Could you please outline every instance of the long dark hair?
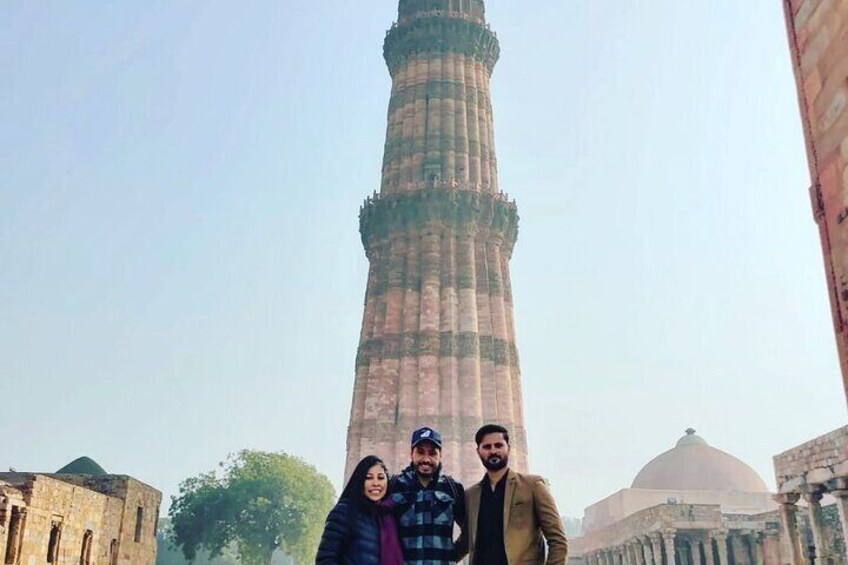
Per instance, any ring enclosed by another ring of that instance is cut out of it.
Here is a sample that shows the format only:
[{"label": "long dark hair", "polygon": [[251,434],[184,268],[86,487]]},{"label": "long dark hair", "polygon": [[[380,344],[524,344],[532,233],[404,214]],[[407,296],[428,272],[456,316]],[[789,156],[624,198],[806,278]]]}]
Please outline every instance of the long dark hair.
[{"label": "long dark hair", "polygon": [[349,480],[341,493],[340,500],[347,500],[362,506],[366,501],[371,502],[364,496],[364,485],[368,471],[375,465],[380,465],[386,473],[388,478],[388,471],[384,462],[376,456],[372,455],[368,455],[361,460],[355,468]]}]

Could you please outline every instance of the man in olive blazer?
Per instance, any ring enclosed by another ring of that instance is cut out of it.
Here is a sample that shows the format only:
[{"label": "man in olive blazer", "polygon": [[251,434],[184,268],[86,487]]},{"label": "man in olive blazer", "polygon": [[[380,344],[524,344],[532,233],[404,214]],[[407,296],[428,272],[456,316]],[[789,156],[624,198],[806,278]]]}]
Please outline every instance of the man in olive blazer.
[{"label": "man in olive blazer", "polygon": [[[523,475],[508,468],[509,436],[506,429],[493,423],[481,427],[476,435],[477,451],[487,472],[482,481],[468,488],[465,493],[468,519],[470,565],[567,565],[568,544],[559,513],[544,479],[535,475]],[[498,512],[502,500],[502,517]],[[481,516],[481,507],[486,514]]]}]

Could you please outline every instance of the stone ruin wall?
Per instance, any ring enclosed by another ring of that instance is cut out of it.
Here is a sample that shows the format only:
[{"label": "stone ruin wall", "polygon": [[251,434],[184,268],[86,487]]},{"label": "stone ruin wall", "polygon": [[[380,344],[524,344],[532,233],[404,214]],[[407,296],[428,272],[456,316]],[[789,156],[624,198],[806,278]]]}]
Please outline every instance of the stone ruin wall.
[{"label": "stone ruin wall", "polygon": [[774,465],[778,488],[778,491],[783,492],[786,484],[795,481],[813,482],[814,477],[809,476],[811,472],[818,470],[827,471],[836,468],[848,461],[848,426],[845,426],[775,456]]},{"label": "stone ruin wall", "polygon": [[[14,552],[14,564],[33,565],[47,563],[52,531],[57,525],[60,529],[52,562],[58,565],[154,565],[156,553],[156,525],[162,493],[129,477],[113,476],[99,478],[76,476],[0,474],[0,564],[8,561]],[[14,535],[13,517],[22,507],[26,512],[20,523],[22,530],[17,540],[11,539]],[[138,508],[142,508],[142,519],[138,528],[136,524]],[[88,531],[90,550],[84,551],[84,539]],[[136,529],[141,533],[136,542]]]}]

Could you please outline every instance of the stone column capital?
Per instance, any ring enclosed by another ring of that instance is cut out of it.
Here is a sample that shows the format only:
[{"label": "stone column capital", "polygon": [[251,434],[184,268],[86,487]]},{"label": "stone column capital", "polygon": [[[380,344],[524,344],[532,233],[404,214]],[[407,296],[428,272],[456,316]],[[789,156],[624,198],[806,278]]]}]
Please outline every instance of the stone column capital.
[{"label": "stone column capital", "polygon": [[805,501],[806,501],[810,504],[819,504],[823,497],[823,493],[817,489],[812,491],[803,493],[803,497]]},{"label": "stone column capital", "polygon": [[800,493],[781,493],[773,496],[773,500],[779,504],[784,505],[795,505],[798,501],[800,497]]},{"label": "stone column capital", "polygon": [[726,540],[729,533],[728,529],[715,529],[708,532],[709,538],[721,541]]}]

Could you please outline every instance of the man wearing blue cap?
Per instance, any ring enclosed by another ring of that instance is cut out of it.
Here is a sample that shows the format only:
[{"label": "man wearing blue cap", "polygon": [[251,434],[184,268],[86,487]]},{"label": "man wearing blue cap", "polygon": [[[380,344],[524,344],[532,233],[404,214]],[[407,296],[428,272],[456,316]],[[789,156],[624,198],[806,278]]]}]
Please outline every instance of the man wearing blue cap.
[{"label": "man wearing blue cap", "polygon": [[[461,560],[467,554],[465,497],[462,485],[442,472],[441,459],[442,440],[440,434],[432,428],[424,427],[413,432],[411,443],[411,464],[390,481],[389,494],[395,506],[398,519],[398,530],[406,565],[449,565]],[[461,533],[457,541],[453,540],[454,524],[459,525]]]}]

